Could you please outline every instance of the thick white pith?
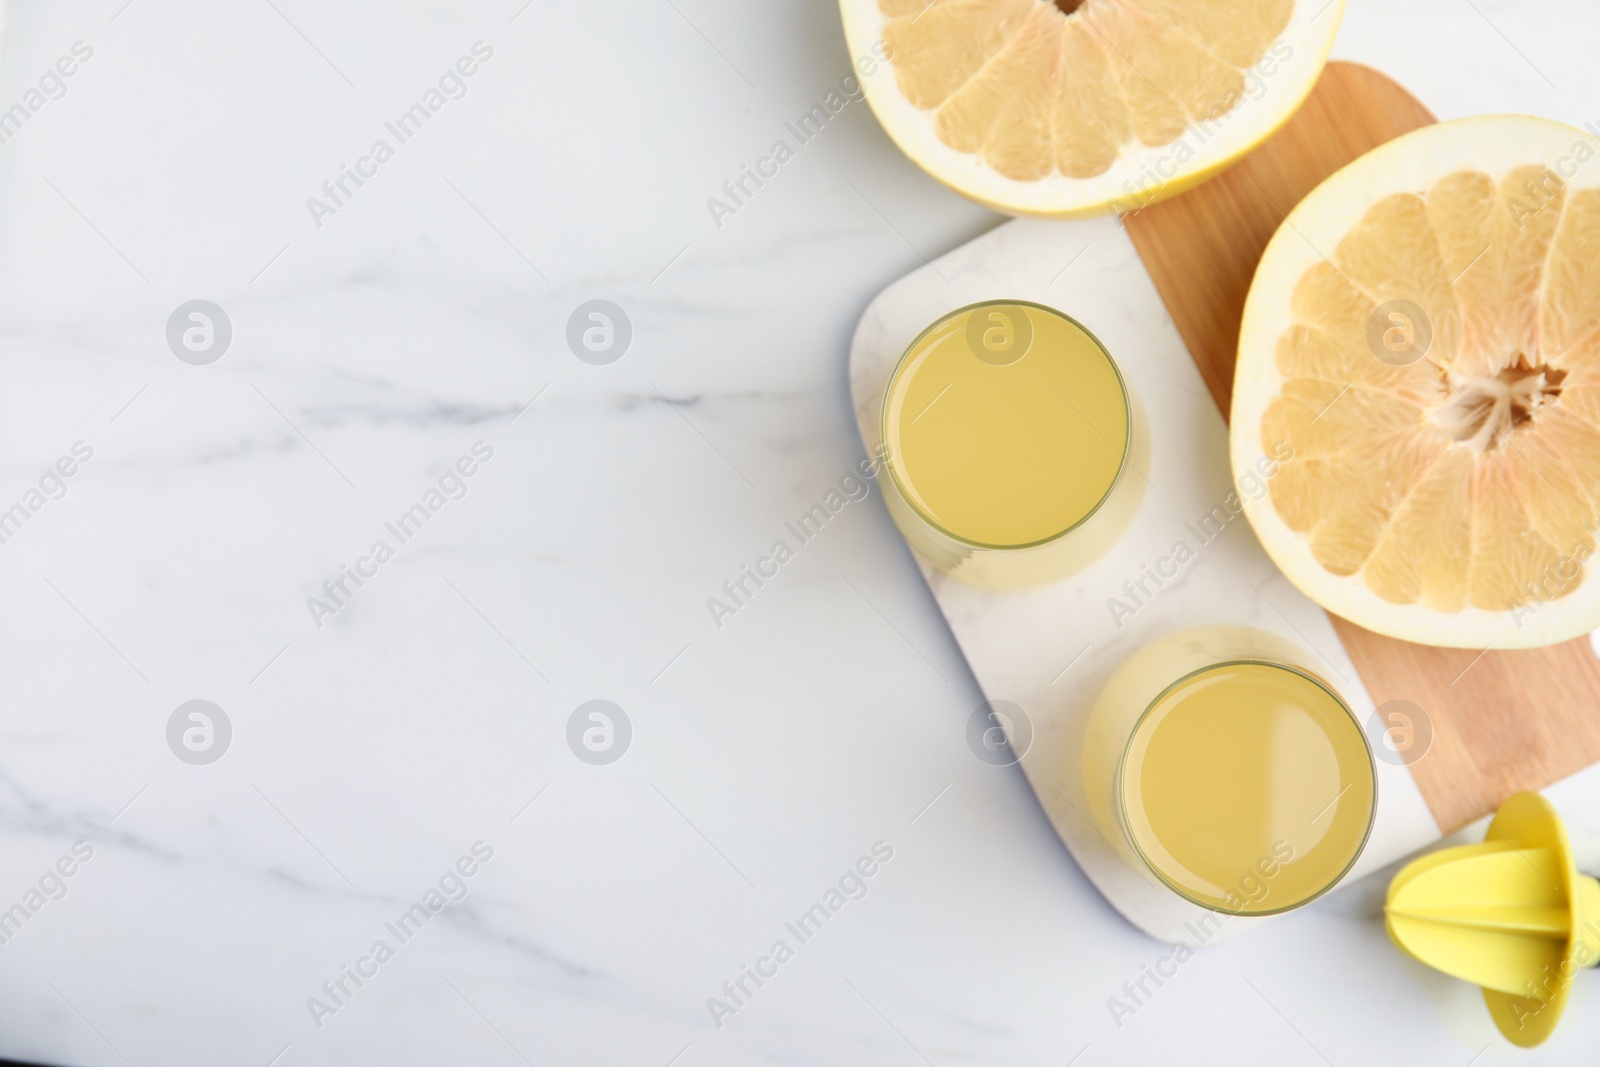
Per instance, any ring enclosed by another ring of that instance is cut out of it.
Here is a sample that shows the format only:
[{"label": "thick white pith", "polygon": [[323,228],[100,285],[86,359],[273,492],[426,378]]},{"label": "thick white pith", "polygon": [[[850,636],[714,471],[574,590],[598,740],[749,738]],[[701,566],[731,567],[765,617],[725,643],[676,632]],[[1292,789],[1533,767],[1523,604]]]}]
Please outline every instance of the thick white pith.
[{"label": "thick white pith", "polygon": [[[1235,474],[1263,461],[1260,422],[1284,382],[1274,360],[1278,337],[1292,324],[1291,298],[1296,282],[1351,230],[1374,202],[1396,193],[1424,193],[1449,174],[1471,169],[1497,177],[1517,165],[1542,163],[1563,170],[1567,193],[1600,186],[1600,165],[1571,169],[1577,144],[1600,156],[1600,142],[1583,131],[1553,121],[1525,116],[1484,116],[1425,127],[1378,148],[1330,177],[1289,214],[1265,251],[1245,306],[1231,414],[1231,452]],[[1312,555],[1308,539],[1287,526],[1271,502],[1270,492],[1258,500],[1245,499],[1244,510],[1272,559],[1298,587],[1324,607],[1367,628],[1419,643],[1476,648],[1537,647],[1576,637],[1600,626],[1600,582],[1591,559],[1575,592],[1537,605],[1537,610],[1491,611],[1473,607],[1448,614],[1416,604],[1396,605],[1373,594],[1360,575],[1340,576],[1327,571]],[[1539,417],[1542,409],[1560,403],[1561,371],[1546,366],[1542,352],[1506,353],[1506,369],[1491,377],[1453,376],[1442,368],[1440,397],[1428,416],[1458,441],[1481,452],[1511,445],[1519,429]]]},{"label": "thick white pith", "polygon": [[[1289,24],[1273,47],[1284,60],[1274,59],[1272,76],[1261,79],[1261,95],[1245,99],[1215,123],[1191,127],[1178,141],[1155,147],[1134,142],[1107,172],[1091,178],[1070,178],[1057,174],[1035,181],[1017,181],[1001,175],[977,156],[952,150],[934,132],[934,112],[917,109],[900,94],[891,63],[862,61],[881,54],[885,20],[876,0],[840,0],[847,41],[869,103],[891,138],[911,159],[938,180],[970,198],[1004,213],[1066,218],[1132,211],[1189,187],[1220,170],[1269,137],[1288,120],[1310,92],[1327,61],[1346,0],[1332,0],[1325,4],[1299,0]],[[1081,0],[1056,0],[1058,9],[1081,6]]]}]

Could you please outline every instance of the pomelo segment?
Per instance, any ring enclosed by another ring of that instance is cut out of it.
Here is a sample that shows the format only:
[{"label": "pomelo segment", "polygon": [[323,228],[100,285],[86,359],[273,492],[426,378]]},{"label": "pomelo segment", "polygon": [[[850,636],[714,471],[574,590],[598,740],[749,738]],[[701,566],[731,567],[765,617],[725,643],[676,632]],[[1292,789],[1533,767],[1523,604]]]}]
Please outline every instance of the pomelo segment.
[{"label": "pomelo segment", "polygon": [[1272,558],[1296,585],[1326,608],[1374,631],[1427,644],[1484,648],[1534,647],[1566,640],[1600,627],[1600,581],[1593,562],[1600,536],[1600,142],[1582,130],[1531,117],[1495,115],[1428,126],[1375,149],[1326,180],[1292,211],[1266,248],[1246,302],[1232,404],[1231,447],[1235,471],[1277,466],[1264,495],[1244,502],[1246,513]]},{"label": "pomelo segment", "polygon": [[1345,0],[955,0],[841,0],[846,35],[872,108],[896,143],[930,174],[971,198],[1007,213],[1068,217],[1133,210],[1196,184],[1255,147],[1284,123],[1310,91],[1327,59]]}]

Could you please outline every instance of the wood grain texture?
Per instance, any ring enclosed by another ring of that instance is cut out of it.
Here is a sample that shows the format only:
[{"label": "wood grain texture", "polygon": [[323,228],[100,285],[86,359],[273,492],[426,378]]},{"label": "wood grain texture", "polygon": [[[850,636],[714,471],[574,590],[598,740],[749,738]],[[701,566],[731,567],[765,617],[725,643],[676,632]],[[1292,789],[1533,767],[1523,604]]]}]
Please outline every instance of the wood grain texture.
[{"label": "wood grain texture", "polygon": [[[1375,146],[1437,120],[1410,94],[1380,73],[1353,63],[1330,63],[1300,111],[1278,133],[1233,167],[1191,191],[1128,215],[1124,225],[1225,418],[1228,414],[1243,304],[1259,258],[1287,212],[1327,176]],[[1494,810],[1512,791],[1541,787],[1600,760],[1600,665],[1583,639],[1540,650],[1480,652],[1419,646],[1377,635],[1335,615],[1334,625],[1375,702],[1404,699],[1422,708],[1432,724],[1433,740],[1425,755],[1410,767],[1440,827],[1447,832]]]}]

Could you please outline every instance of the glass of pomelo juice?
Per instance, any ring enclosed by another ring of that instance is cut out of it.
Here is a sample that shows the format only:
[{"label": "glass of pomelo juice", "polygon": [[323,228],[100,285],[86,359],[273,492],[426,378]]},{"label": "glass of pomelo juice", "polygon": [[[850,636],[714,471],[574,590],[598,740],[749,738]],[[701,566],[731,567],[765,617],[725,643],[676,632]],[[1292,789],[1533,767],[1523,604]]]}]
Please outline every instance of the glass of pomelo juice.
[{"label": "glass of pomelo juice", "polygon": [[1366,734],[1336,688],[1314,670],[1310,656],[1289,641],[1251,628],[1218,626],[1166,636],[1132,656],[1109,678],[1091,714],[1084,749],[1084,776],[1092,817],[1126,861],[1200,907],[1233,914],[1268,915],[1298,907],[1332,888],[1351,869],[1369,837],[1376,810],[1376,771]]},{"label": "glass of pomelo juice", "polygon": [[966,306],[941,317],[913,340],[892,374],[884,400],[881,427],[892,491],[884,493],[891,514],[912,547],[932,564],[962,580],[989,587],[1013,588],[1044,583],[1068,575],[1101,554],[1127,526],[1141,497],[1143,439],[1128,386],[1106,348],[1080,323],[1056,310],[1023,300],[1000,300]]}]

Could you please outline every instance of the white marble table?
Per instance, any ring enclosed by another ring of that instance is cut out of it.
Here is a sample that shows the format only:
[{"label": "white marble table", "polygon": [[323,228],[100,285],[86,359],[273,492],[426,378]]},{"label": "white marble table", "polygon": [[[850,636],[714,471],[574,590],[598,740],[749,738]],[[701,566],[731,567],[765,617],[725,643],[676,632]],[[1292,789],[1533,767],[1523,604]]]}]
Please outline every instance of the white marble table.
[{"label": "white marble table", "polygon": [[[860,310],[885,283],[999,221],[929,181],[893,149],[862,103],[851,103],[731,212],[707,207],[850,69],[832,3],[626,2],[14,0],[9,13],[0,109],[41,96],[0,150],[0,517],[18,503],[0,559],[0,1054],[60,1064],[960,1064],[1590,1062],[1600,1034],[1600,977],[1581,989],[1568,1022],[1538,1057],[1511,1055],[1473,991],[1410,964],[1389,946],[1377,917],[1383,872],[1249,938],[1204,948],[1136,1001],[1129,990],[1173,952],[1120,920],[1072,864],[1017,770],[976,760],[963,735],[978,693],[876,494],[843,503],[804,543],[785,526],[828,496],[859,460],[843,357]],[[1580,122],[1600,119],[1599,11],[1576,0],[1353,0],[1336,53],[1387,69],[1444,116],[1519,109]],[[620,360],[568,347],[568,319],[594,299],[622,307],[632,336]],[[232,330],[227,349],[192,352],[166,337],[173,312],[194,299],[220,306]],[[595,699],[623,708],[609,752],[588,749],[574,710]],[[209,738],[180,706],[197,699],[222,709]],[[1600,797],[1572,787],[1563,806],[1600,817]],[[817,903],[839,909],[789,931]],[[761,564],[782,538],[793,558]]]}]

